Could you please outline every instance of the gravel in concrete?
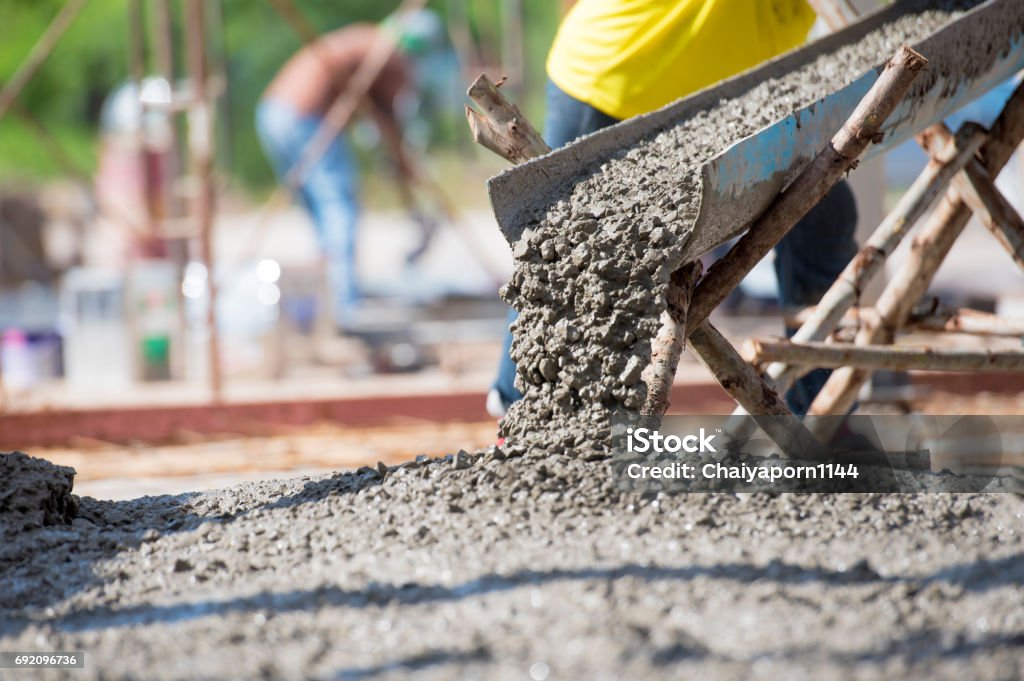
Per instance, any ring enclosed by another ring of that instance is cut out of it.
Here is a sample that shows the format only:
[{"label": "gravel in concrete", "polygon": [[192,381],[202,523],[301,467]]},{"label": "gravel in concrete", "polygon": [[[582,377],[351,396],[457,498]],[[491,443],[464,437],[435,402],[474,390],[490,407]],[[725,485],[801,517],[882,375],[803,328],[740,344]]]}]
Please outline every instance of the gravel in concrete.
[{"label": "gravel in concrete", "polygon": [[[376,470],[239,486],[215,492],[110,503],[84,498],[73,524],[30,529],[0,547],[0,650],[87,650],[87,667],[73,678],[452,679],[625,678],[794,679],[853,678],[1020,679],[1024,633],[1023,554],[1024,505],[1016,495],[620,495],[604,463],[553,455],[507,458],[496,450]],[[63,672],[40,671],[17,678],[67,679]]]}]

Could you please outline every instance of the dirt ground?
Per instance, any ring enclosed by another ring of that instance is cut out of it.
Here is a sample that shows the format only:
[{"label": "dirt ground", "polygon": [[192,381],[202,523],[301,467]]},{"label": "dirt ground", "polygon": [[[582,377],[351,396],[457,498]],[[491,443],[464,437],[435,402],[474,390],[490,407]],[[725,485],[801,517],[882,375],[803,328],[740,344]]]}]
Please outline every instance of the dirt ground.
[{"label": "dirt ground", "polygon": [[159,679],[202,678],[368,679],[399,678],[452,679],[842,678],[1017,679],[1024,673],[1023,501],[1015,495],[684,495],[643,498],[618,494],[603,463],[565,458],[508,458],[494,450],[384,469],[243,485],[217,491],[109,503],[83,498],[74,524],[10,533],[0,545],[0,650],[86,650],[86,670],[23,672],[2,678]]}]

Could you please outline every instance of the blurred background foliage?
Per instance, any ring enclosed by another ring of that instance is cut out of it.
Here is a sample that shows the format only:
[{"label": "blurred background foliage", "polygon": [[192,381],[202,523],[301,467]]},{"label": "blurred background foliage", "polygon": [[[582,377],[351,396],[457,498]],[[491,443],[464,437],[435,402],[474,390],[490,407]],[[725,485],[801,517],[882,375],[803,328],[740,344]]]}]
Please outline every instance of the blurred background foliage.
[{"label": "blurred background foliage", "polygon": [[[86,174],[95,169],[99,112],[105,96],[129,77],[129,24],[126,0],[91,0],[19,99],[17,107],[0,122],[0,180],[27,183],[67,174],[67,162]],[[213,0],[223,17],[223,32],[211,36],[215,53],[223,48],[229,86],[221,111],[220,167],[242,186],[256,190],[266,188],[273,180],[257,142],[252,122],[255,103],[277,69],[302,43],[267,0]],[[529,115],[539,126],[543,113],[544,59],[558,23],[558,4],[549,0],[520,0],[525,63],[524,74],[507,73]],[[63,5],[64,0],[0,0],[0,83],[10,78]],[[486,64],[500,64],[503,3],[492,0],[433,0],[426,5],[443,17],[464,16]],[[398,5],[398,0],[346,0],[342,2],[294,0],[296,6],[319,33],[356,21],[379,21]],[[466,143],[467,137],[460,106],[452,106],[449,112],[432,120],[431,147],[440,152]],[[64,168],[42,149],[41,132],[50,137],[68,158]],[[176,11],[176,33],[181,45],[183,19],[179,2],[172,3]],[[178,50],[178,77],[184,73],[184,52]],[[147,27],[154,9],[144,0]],[[463,81],[473,76],[465,72],[456,76]]]}]

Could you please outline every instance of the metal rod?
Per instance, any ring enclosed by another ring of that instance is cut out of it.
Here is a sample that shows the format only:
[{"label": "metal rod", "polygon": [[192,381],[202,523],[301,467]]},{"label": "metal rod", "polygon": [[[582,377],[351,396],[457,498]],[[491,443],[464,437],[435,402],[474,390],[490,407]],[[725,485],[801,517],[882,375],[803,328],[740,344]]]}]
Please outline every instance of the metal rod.
[{"label": "metal rod", "polygon": [[189,139],[194,173],[198,186],[195,208],[199,232],[201,258],[207,271],[208,303],[206,322],[209,335],[208,354],[210,391],[212,401],[216,403],[222,400],[222,375],[219,336],[217,324],[217,302],[216,263],[213,241],[213,218],[215,195],[213,172],[213,135],[211,104],[208,91],[208,68],[204,6],[204,0],[186,0],[188,66],[196,95],[190,109],[190,120]]},{"label": "metal rod", "polygon": [[817,342],[795,342],[756,340],[751,339],[746,345],[743,354],[751,363],[782,362],[800,366],[833,368],[850,366],[873,369],[946,371],[1024,371],[1024,351],[1018,350],[1007,351],[942,349],[884,346],[855,346],[847,344],[833,344]]},{"label": "metal rod", "polygon": [[[886,287],[876,304],[879,321],[861,329],[856,338],[857,345],[865,345],[891,342],[895,332],[907,318],[913,306],[925,293],[935,273],[973,214],[954,186],[946,194],[913,241],[908,258]],[[1018,86],[1002,110],[981,150],[982,165],[990,177],[997,176],[1024,137],[1024,84]],[[870,370],[846,367],[834,371],[808,412],[815,415],[846,413],[852,406],[860,387],[870,375]]]},{"label": "metal rod", "polygon": [[927,63],[926,59],[907,46],[900,48],[842,128],[825,148],[809,163],[792,183],[752,225],[748,231],[724,257],[714,264],[696,288],[690,310],[688,324],[692,329],[708,317],[714,308],[735,289],[750,270],[805,216],[854,164],[857,158],[872,141],[880,141],[880,127],[906,93],[914,79]]}]

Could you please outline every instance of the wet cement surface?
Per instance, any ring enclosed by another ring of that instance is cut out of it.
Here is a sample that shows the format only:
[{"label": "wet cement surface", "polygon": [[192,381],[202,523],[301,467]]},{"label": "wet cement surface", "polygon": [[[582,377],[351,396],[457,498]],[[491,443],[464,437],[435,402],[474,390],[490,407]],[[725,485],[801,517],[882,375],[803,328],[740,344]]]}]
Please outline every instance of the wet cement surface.
[{"label": "wet cement surface", "polygon": [[[0,547],[0,650],[86,650],[87,667],[73,678],[135,678],[496,679],[629,678],[932,678],[1011,679],[1024,672],[1024,549],[1024,502],[1016,495],[855,495],[689,494],[645,498],[617,493],[605,463],[564,456],[510,458],[494,451],[387,469],[245,485],[214,492],[112,503],[82,498],[80,516],[70,525],[26,530]],[[67,678],[62,671],[39,671],[16,678]]]},{"label": "wet cement surface", "polygon": [[0,453],[0,540],[24,531],[45,526],[70,522],[75,517],[78,500],[72,493],[75,472],[73,468],[53,464],[48,461],[19,452]]}]

